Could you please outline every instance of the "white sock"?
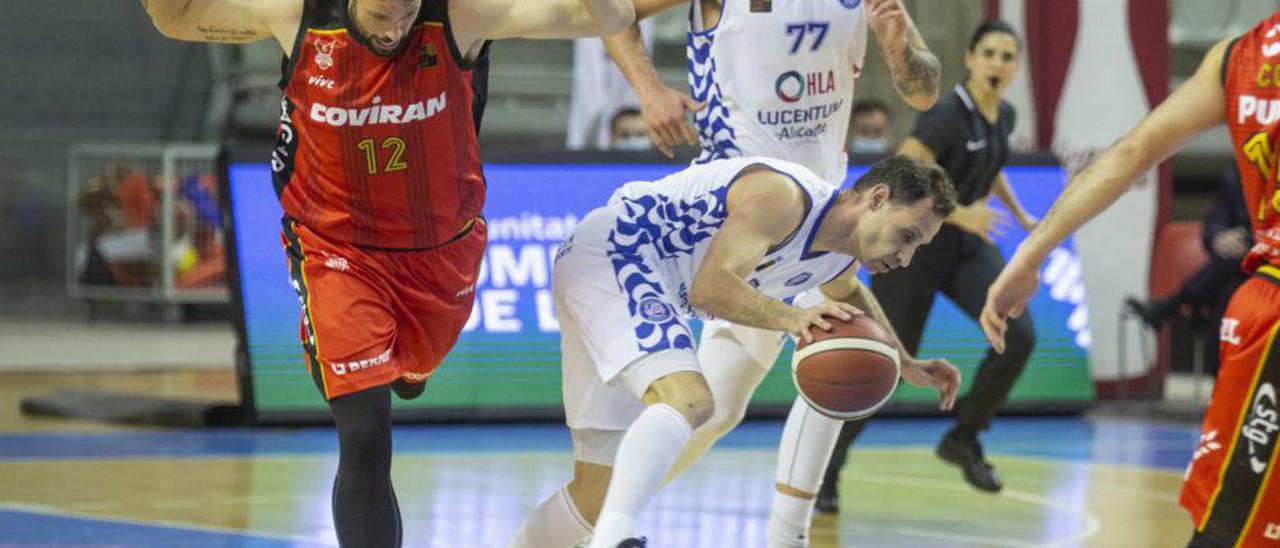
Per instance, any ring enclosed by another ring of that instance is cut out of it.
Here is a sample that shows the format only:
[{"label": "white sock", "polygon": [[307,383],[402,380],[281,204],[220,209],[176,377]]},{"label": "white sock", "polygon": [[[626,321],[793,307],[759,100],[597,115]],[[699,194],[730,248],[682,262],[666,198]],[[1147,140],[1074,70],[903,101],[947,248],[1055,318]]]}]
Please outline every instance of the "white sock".
[{"label": "white sock", "polygon": [[541,503],[527,519],[516,534],[509,548],[571,548],[591,533],[591,527],[581,515],[565,487],[561,487],[556,493]]},{"label": "white sock", "polygon": [[692,428],[686,418],[668,404],[649,405],[630,426],[620,442],[614,464],[611,482],[589,548],[615,548],[618,543],[632,536],[635,518],[659,487],[677,455],[691,436]]},{"label": "white sock", "polygon": [[709,337],[702,340],[698,348],[698,360],[715,404],[713,416],[705,423],[695,430],[666,477],[665,482],[670,482],[689,468],[700,458],[711,449],[714,444],[741,422],[752,395],[765,376],[768,367],[762,366],[746,351],[741,343],[730,337]]},{"label": "white sock", "polygon": [[[798,396],[788,415],[780,443],[776,473],[776,482],[811,495],[816,495],[842,425],[842,421],[826,417],[816,412]],[[770,516],[769,529],[770,546],[807,546],[809,527],[814,502],[814,498],[802,498],[775,492]]]},{"label": "white sock", "polygon": [[812,514],[814,499],[806,499],[775,491],[772,504],[769,523],[767,548],[805,548],[809,546],[809,524]]}]

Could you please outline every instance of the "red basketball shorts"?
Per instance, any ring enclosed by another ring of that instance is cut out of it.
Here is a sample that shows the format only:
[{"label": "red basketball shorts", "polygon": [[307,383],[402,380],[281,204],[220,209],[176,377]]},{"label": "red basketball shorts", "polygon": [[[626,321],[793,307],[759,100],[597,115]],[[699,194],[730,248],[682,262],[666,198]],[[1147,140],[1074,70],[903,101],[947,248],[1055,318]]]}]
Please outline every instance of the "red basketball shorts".
[{"label": "red basketball shorts", "polygon": [[472,311],[475,285],[487,239],[486,225],[479,219],[454,239],[438,247],[424,250],[380,250],[329,240],[292,219],[284,219],[283,239],[292,280],[303,309],[300,332],[308,369],[326,400],[403,379],[409,382],[425,382],[456,341]]},{"label": "red basketball shorts", "polygon": [[1196,527],[1195,546],[1280,546],[1280,477],[1277,444],[1280,425],[1280,350],[1277,346],[1277,330],[1280,325],[1280,269],[1264,266],[1256,276],[1245,283],[1235,294],[1224,315],[1220,336],[1220,368],[1213,394],[1202,425],[1201,439],[1188,468],[1180,499],[1181,504],[1190,511]]}]

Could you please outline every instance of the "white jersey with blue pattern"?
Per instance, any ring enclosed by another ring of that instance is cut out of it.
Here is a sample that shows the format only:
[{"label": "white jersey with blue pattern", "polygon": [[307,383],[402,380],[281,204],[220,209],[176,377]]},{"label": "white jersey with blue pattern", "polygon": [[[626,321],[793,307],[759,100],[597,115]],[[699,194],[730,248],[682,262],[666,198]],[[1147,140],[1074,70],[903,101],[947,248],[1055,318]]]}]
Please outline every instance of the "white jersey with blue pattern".
[{"label": "white jersey with blue pattern", "polygon": [[666,295],[688,315],[708,317],[688,304],[688,291],[712,240],[727,217],[726,200],[729,189],[740,173],[750,166],[761,164],[790,177],[808,196],[808,209],[800,225],[788,239],[768,252],[757,267],[745,280],[766,296],[784,300],[829,281],[852,265],[853,257],[827,252],[815,252],[811,248],[818,227],[838,195],[838,189],[801,165],[785,161],[760,157],[744,157],[695,165],[657,181],[628,183],[614,193],[607,206],[614,217],[605,248],[619,285],[628,296],[636,315],[647,315],[645,295]]},{"label": "white jersey with blue pattern", "polygon": [[769,156],[801,164],[836,186],[844,180],[848,168],[845,145],[851,114],[855,82],[864,60],[867,40],[867,25],[863,0],[723,0],[721,17],[714,27],[706,28],[697,0],[691,4],[687,51],[691,96],[707,106],[694,114],[702,151],[695,163],[742,156]]}]

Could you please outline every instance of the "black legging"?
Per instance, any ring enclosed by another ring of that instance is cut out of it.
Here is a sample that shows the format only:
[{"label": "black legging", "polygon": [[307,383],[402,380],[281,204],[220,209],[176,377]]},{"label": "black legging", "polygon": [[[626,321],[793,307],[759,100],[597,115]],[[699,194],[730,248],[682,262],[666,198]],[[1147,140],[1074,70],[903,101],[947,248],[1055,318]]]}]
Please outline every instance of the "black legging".
[{"label": "black legging", "polygon": [[332,495],[333,516],[340,545],[345,548],[392,548],[401,546],[402,537],[401,520],[397,502],[391,482],[391,417],[390,390],[386,385],[332,399],[330,403],[338,433],[340,447],[339,464]]},{"label": "black legging", "polygon": [[[980,315],[989,288],[1005,264],[999,249],[976,236],[945,223],[932,242],[920,248],[909,267],[872,277],[872,290],[907,351],[913,355],[917,352],[936,292],[940,291],[975,321]],[[968,394],[956,403],[957,428],[974,433],[987,429],[995,413],[1004,403],[1014,383],[1024,368],[1034,346],[1035,336],[1029,313],[1009,321],[1005,351],[1002,355],[989,349],[978,370]],[[842,428],[824,479],[828,489],[835,485],[851,444],[866,425],[866,420],[846,423]]]}]

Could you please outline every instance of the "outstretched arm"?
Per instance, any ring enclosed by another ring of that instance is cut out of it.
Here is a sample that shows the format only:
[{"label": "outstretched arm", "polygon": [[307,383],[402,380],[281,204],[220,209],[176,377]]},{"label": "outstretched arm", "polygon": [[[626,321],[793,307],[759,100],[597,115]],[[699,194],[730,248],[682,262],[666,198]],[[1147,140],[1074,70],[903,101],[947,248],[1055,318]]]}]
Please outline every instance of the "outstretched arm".
[{"label": "outstretched arm", "polygon": [[1020,315],[1038,287],[1038,268],[1051,252],[1084,223],[1105,209],[1133,184],[1138,176],[1165,159],[1190,138],[1223,122],[1225,115],[1224,93],[1219,79],[1222,57],[1230,40],[1223,40],[1210,49],[1194,75],[1176,90],[1129,133],[1073,178],[1050,210],[1022,244],[990,289],[979,322],[996,351],[1003,351],[1007,317]]},{"label": "outstretched arm", "polygon": [[891,72],[895,89],[904,102],[920,111],[928,110],[935,104],[939,96],[941,66],[937,58],[929,49],[900,0],[868,0],[867,4],[869,25],[876,37],[883,57]]}]

